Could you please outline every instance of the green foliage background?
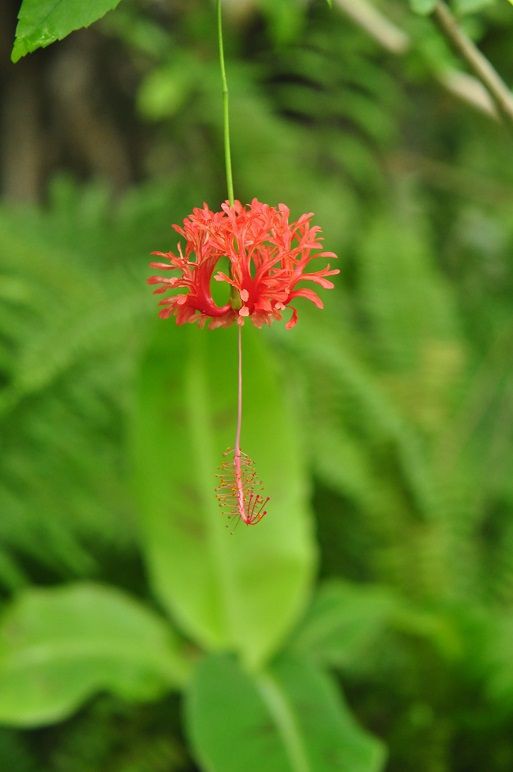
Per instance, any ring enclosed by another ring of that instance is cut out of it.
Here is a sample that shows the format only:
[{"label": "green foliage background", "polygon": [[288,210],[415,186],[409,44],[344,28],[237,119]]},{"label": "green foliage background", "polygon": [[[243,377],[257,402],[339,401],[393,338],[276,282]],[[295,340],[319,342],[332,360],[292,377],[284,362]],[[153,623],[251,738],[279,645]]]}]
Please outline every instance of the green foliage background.
[{"label": "green foliage background", "polygon": [[[503,125],[454,96],[449,78],[463,68],[426,17],[415,15],[406,3],[382,0],[374,35],[344,15],[338,3],[261,0],[226,4],[226,38],[231,98],[236,197],[288,203],[294,214],[314,210],[329,249],[339,253],[342,273],[322,312],[302,306],[299,325],[289,333],[278,325],[248,338],[245,437],[274,501],[269,518],[257,529],[225,533],[209,484],[232,427],[235,340],[229,332],[199,332],[156,321],[154,302],[144,282],[150,250],[173,248],[171,225],[205,200],[214,208],[225,198],[220,90],[212,4],[127,0],[98,24],[33,57],[45,73],[46,126],[38,153],[54,152],[35,185],[20,192],[4,168],[0,226],[0,588],[3,619],[0,630],[0,768],[15,772],[167,772],[192,769],[378,772],[509,772],[513,767],[513,257],[513,140]],[[512,84],[513,9],[507,3],[457,3],[461,24]],[[75,136],[97,129],[107,151],[92,156],[66,133],[66,102],[58,102],[77,52],[102,82],[79,96],[94,121]],[[30,78],[30,59],[2,68],[3,79]],[[386,19],[403,38],[402,50],[386,45]],[[117,177],[109,163],[117,147],[127,162]]]}]

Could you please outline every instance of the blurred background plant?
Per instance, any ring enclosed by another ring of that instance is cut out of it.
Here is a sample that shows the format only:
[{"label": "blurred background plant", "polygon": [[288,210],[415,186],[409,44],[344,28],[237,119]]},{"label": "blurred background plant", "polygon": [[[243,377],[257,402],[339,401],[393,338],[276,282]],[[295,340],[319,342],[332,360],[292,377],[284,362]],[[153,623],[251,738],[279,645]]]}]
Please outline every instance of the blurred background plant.
[{"label": "blurred background plant", "polygon": [[[227,332],[200,333],[157,322],[145,281],[148,252],[174,246],[169,227],[205,199],[214,208],[225,198],[219,82],[212,4],[204,0],[126,0],[99,23],[16,63],[9,62],[18,2],[1,4],[0,409],[0,591],[4,614],[0,637],[0,768],[15,772],[121,772],[264,769],[418,772],[509,772],[513,767],[513,316],[513,176],[511,135],[495,114],[493,102],[427,15],[435,3],[335,0],[331,11],[324,0],[231,0],[225,3],[236,197],[288,203],[294,214],[313,210],[329,246],[341,256],[342,275],[322,314],[303,307],[299,325],[289,334],[277,325],[250,340],[247,438],[275,502],[267,523],[227,536],[210,497],[211,456],[231,430],[234,338]],[[499,0],[454,0],[457,23],[511,84],[513,7]]]}]

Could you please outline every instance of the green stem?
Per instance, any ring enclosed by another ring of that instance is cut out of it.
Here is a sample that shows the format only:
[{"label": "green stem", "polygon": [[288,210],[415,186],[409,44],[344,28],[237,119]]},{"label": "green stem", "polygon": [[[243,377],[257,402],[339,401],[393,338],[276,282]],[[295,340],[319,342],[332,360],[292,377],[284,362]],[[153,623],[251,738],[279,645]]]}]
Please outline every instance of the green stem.
[{"label": "green stem", "polygon": [[231,154],[230,128],[229,119],[229,95],[225,64],[223,36],[222,15],[222,0],[217,0],[217,16],[218,38],[219,57],[221,74],[223,102],[224,143],[226,177],[228,196],[228,200],[232,206],[234,202],[234,195],[232,169]]}]

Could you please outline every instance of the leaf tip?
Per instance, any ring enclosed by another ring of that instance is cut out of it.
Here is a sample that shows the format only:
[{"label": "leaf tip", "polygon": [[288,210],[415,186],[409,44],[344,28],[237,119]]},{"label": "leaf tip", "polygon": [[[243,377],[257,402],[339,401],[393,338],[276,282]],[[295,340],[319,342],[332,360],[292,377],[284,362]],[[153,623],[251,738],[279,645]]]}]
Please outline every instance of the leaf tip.
[{"label": "leaf tip", "polygon": [[13,64],[17,63],[22,57],[26,55],[27,51],[23,49],[25,48],[20,43],[19,39],[16,38],[11,52],[10,59]]}]

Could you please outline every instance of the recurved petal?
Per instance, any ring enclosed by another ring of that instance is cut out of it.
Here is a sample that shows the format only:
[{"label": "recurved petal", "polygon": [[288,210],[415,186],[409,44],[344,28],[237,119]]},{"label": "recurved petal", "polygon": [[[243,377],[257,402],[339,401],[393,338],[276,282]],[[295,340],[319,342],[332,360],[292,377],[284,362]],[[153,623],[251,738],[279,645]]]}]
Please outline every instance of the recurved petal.
[{"label": "recurved petal", "polygon": [[310,301],[315,304],[319,308],[323,310],[324,306],[323,302],[315,292],[309,289],[305,288],[301,288],[291,293],[290,298],[291,299],[298,297],[302,297]]},{"label": "recurved petal", "polygon": [[310,281],[317,284],[322,287],[326,289],[332,289],[334,286],[333,282],[332,282],[320,275],[313,273],[311,274],[304,274],[300,277],[299,281]]},{"label": "recurved petal", "polygon": [[288,330],[292,329],[296,324],[298,320],[298,313],[296,308],[292,307],[291,306],[292,314],[288,322],[286,323],[285,328]]}]

